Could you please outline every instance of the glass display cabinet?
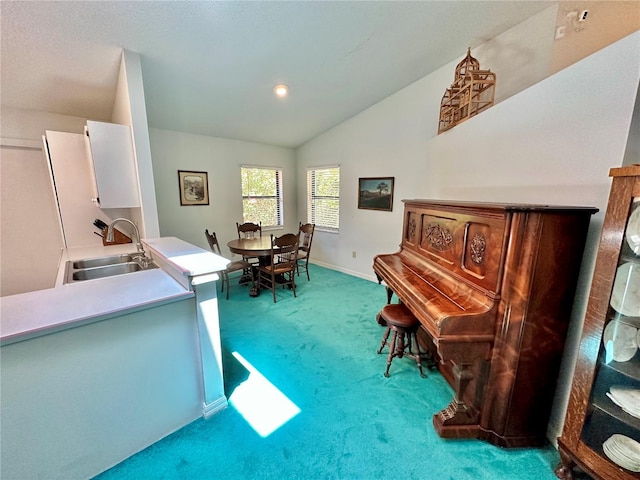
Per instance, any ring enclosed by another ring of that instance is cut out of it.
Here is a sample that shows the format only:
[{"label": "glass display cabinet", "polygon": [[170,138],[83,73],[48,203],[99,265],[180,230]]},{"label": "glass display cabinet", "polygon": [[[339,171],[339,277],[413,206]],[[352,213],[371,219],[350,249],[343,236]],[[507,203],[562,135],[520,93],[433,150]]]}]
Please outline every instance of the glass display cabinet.
[{"label": "glass display cabinet", "polygon": [[578,472],[584,472],[595,479],[618,480],[640,479],[640,353],[638,347],[640,343],[640,165],[611,169],[612,185],[601,236],[572,386],[562,435],[558,440],[561,462],[556,471],[556,476],[563,480],[585,478]]}]

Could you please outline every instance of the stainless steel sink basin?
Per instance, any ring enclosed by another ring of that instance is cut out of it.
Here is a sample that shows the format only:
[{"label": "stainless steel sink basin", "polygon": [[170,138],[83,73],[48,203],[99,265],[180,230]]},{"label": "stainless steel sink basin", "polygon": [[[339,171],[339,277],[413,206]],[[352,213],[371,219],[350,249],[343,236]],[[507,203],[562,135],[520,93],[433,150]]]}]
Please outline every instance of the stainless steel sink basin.
[{"label": "stainless steel sink basin", "polygon": [[131,262],[134,258],[129,254],[121,254],[119,255],[107,256],[103,257],[80,260],[73,262],[73,269],[81,269],[97,267],[124,263]]},{"label": "stainless steel sink basin", "polygon": [[74,261],[69,261],[66,263],[64,283],[71,283],[80,281],[91,280],[158,268],[158,266],[149,259],[145,262],[141,261],[136,255],[124,254]]},{"label": "stainless steel sink basin", "polygon": [[89,280],[99,278],[101,278],[133,272],[142,270],[142,267],[138,263],[132,262],[123,263],[112,265],[84,269],[78,270],[72,273],[72,280],[74,281]]}]

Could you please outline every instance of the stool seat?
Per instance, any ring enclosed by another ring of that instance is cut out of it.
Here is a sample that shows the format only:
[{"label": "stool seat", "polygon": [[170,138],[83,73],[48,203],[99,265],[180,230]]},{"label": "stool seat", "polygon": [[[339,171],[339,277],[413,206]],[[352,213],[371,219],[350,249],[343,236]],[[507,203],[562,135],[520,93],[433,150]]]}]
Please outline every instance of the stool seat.
[{"label": "stool seat", "polygon": [[[377,323],[386,328],[380,347],[377,353],[381,354],[384,347],[389,345],[389,351],[386,370],[384,376],[389,378],[389,371],[393,358],[406,356],[415,360],[419,370],[421,377],[425,377],[422,368],[420,347],[417,339],[416,332],[420,326],[420,322],[404,304],[386,304],[376,316]],[[393,334],[390,344],[387,341],[392,330]],[[415,344],[416,350],[415,354],[412,349],[412,344]]]},{"label": "stool seat", "polygon": [[391,325],[402,328],[409,329],[413,328],[417,329],[420,325],[419,321],[404,304],[386,304],[378,314],[378,323],[384,326]]}]

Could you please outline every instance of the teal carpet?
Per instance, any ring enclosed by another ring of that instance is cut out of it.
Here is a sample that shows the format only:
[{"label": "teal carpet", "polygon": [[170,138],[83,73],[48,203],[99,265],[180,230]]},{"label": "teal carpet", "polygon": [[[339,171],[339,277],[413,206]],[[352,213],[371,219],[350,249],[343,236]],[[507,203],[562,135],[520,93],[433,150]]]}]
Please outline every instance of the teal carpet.
[{"label": "teal carpet", "polygon": [[[453,391],[438,372],[427,372],[427,378],[421,378],[413,361],[406,358],[393,360],[390,379],[383,376],[387,357],[375,354],[383,332],[374,317],[386,300],[383,286],[317,266],[310,266],[311,282],[300,276],[297,299],[287,290],[278,290],[278,302],[274,304],[270,292],[264,292],[257,298],[249,298],[246,287],[233,287],[229,300],[219,299],[226,391],[231,406],[207,420],[197,420],[97,477],[101,480],[119,479],[324,479],[349,480],[400,479],[477,480],[482,479],[555,480],[553,471],[560,458],[552,446],[539,449],[503,449],[478,440],[447,440],[439,438],[431,424],[431,415],[448,405]],[[246,392],[261,410],[257,417],[273,421],[278,419],[276,406],[293,403],[300,411],[281,426],[265,436],[259,435],[238,411],[242,404],[240,393],[247,391],[252,380],[254,384],[271,384],[283,394]]]}]

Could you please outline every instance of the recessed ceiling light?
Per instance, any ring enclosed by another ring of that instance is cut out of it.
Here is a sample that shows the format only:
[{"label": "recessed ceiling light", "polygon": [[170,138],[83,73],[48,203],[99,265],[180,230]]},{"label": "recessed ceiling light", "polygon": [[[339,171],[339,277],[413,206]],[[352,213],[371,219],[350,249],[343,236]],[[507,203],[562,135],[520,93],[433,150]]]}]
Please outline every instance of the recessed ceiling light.
[{"label": "recessed ceiling light", "polygon": [[277,84],[273,89],[274,93],[279,97],[282,98],[287,96],[289,87],[287,85],[283,84]]}]

